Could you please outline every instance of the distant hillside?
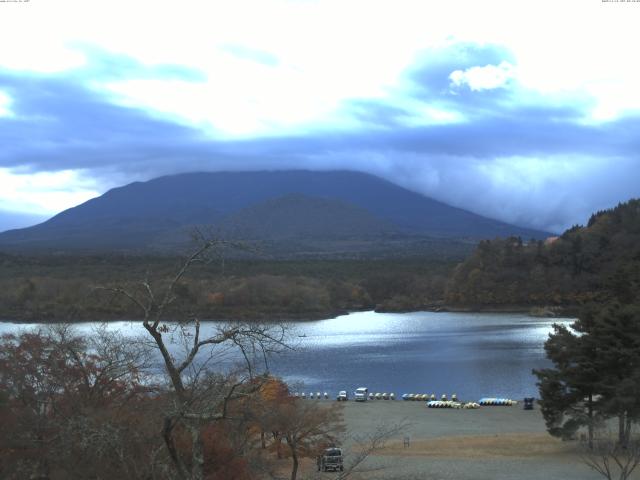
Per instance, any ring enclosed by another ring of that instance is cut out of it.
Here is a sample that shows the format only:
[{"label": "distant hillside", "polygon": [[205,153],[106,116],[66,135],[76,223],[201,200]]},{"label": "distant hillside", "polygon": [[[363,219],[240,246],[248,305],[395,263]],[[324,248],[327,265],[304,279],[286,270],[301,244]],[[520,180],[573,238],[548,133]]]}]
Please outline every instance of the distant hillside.
[{"label": "distant hillside", "polygon": [[447,286],[446,304],[474,308],[516,305],[525,306],[575,306],[594,300],[605,300],[616,297],[627,301],[640,298],[640,200],[635,199],[611,209],[593,214],[586,227],[577,226],[568,230],[553,242],[535,242],[524,244],[516,238],[480,242],[472,256],[456,268]]},{"label": "distant hillside", "polygon": [[[267,240],[278,241],[305,239],[323,240],[378,237],[387,233],[392,233],[398,230],[395,226],[376,217],[365,210],[355,206],[338,200],[310,197],[300,194],[289,194],[284,196],[266,200],[255,204],[223,217],[217,223],[217,231],[226,237],[263,241]],[[176,231],[169,232],[157,238],[154,244],[167,244],[183,241],[188,229],[184,227]]]},{"label": "distant hillside", "polygon": [[243,209],[224,219],[221,224],[236,236],[247,238],[292,238],[306,237],[321,238],[377,236],[397,230],[392,223],[380,219],[363,209],[339,200],[310,197],[300,194],[290,194],[285,196],[267,200]]},{"label": "distant hillside", "polygon": [[[162,177],[146,182],[137,182],[111,190],[99,197],[67,210],[37,226],[0,233],[0,249],[11,251],[21,250],[68,251],[128,251],[139,252],[155,249],[172,248],[188,237],[186,232],[195,225],[215,225],[219,232],[239,238],[298,241],[302,239],[367,239],[357,248],[365,251],[379,248],[379,239],[391,236],[411,238],[424,237],[475,240],[516,235],[525,238],[545,238],[547,233],[514,226],[455,208],[413,192],[371,175],[342,171],[331,172],[282,171],[278,172],[243,172],[193,173]],[[394,244],[392,249],[404,245],[405,241]]]}]

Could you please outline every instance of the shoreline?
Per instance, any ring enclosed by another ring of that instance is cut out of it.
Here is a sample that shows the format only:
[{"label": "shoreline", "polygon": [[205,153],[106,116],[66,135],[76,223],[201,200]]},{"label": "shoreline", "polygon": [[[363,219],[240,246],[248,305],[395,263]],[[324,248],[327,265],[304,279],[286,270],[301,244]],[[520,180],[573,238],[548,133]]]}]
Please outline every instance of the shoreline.
[{"label": "shoreline", "polygon": [[[369,306],[359,309],[339,309],[330,311],[314,312],[299,315],[284,312],[261,314],[263,315],[230,315],[208,316],[200,321],[218,321],[268,323],[282,322],[287,323],[301,323],[331,319],[352,313],[372,311],[378,313],[417,313],[422,312],[445,313],[467,313],[526,314],[533,317],[546,318],[558,318],[575,317],[579,310],[579,306],[570,306],[560,307],[509,305],[501,306],[458,306],[439,304],[430,304],[406,309],[391,309]],[[135,317],[126,318],[110,316],[78,319],[58,318],[37,319],[31,318],[16,318],[4,317],[0,318],[0,323],[28,324],[48,324],[67,323],[71,324],[93,322],[107,323],[125,321],[137,322],[143,319]]]}]

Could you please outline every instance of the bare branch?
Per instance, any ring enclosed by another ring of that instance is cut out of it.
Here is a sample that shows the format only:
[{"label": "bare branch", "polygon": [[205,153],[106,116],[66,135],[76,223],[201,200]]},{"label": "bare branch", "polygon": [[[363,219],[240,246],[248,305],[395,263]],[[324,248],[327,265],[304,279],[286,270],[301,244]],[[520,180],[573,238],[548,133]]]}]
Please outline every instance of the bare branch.
[{"label": "bare branch", "polygon": [[[261,356],[266,369],[269,355],[288,348],[285,326],[276,327],[253,324],[235,324],[221,327],[212,335],[203,335],[200,319],[195,315],[190,315],[184,320],[162,324],[166,319],[170,305],[175,303],[177,287],[194,264],[211,262],[211,255],[230,245],[236,248],[237,244],[215,239],[207,239],[200,230],[196,229],[193,235],[199,245],[183,262],[175,274],[163,286],[162,294],[155,292],[148,276],[138,286],[142,291],[130,290],[122,287],[100,288],[125,297],[139,308],[144,315],[142,324],[153,340],[163,359],[165,369],[174,393],[172,406],[167,413],[162,432],[164,442],[177,474],[183,478],[202,478],[204,469],[202,427],[207,423],[226,419],[229,414],[229,406],[232,401],[248,397],[260,388],[261,383],[253,380],[255,359]],[[248,379],[215,373],[215,366],[212,362],[214,349],[226,344],[235,346],[245,360]],[[184,461],[176,451],[174,432],[178,424],[192,434],[191,462]],[[177,333],[184,348],[184,356],[179,359],[174,358],[169,348],[173,342],[173,333]],[[209,351],[209,356],[199,354],[204,350]],[[198,361],[203,355],[206,360]]]},{"label": "bare branch", "polygon": [[372,467],[364,468],[364,464],[368,458],[381,450],[385,448],[387,441],[406,430],[410,424],[405,419],[399,423],[389,424],[383,423],[378,425],[372,434],[364,436],[356,434],[353,438],[354,442],[357,447],[354,453],[352,451],[352,457],[350,462],[340,474],[337,478],[341,480],[348,478],[354,474],[377,471],[385,467]]},{"label": "bare branch", "polygon": [[613,480],[616,478],[620,480],[627,480],[633,473],[640,464],[640,440],[636,439],[623,446],[612,439],[610,435],[605,436],[601,435],[594,443],[593,449],[587,450],[582,456],[583,463],[608,480]]}]

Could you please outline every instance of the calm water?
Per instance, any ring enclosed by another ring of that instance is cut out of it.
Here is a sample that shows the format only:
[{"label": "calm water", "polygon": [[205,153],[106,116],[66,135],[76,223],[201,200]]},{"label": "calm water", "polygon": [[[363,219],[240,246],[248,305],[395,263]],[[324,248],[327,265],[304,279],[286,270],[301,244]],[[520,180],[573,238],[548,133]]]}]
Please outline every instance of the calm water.
[{"label": "calm water", "polygon": [[[327,391],[333,395],[339,390],[345,389],[351,392],[358,386],[366,386],[372,391],[403,393],[457,393],[460,398],[476,400],[483,396],[504,396],[519,399],[525,396],[536,396],[535,378],[531,374],[532,369],[547,366],[543,346],[553,323],[570,323],[571,319],[541,319],[523,315],[416,312],[399,314],[382,314],[371,312],[360,312],[331,319],[295,325],[294,337],[297,349],[271,359],[271,371],[295,385],[303,383],[303,387],[293,387],[305,391]],[[108,325],[130,336],[143,331],[139,324],[116,322]],[[34,328],[10,323],[0,323],[0,333],[23,328]],[[79,324],[79,330],[90,330],[94,324]],[[228,362],[235,357],[228,352],[224,360]],[[214,328],[216,323],[210,322],[207,327]]]}]

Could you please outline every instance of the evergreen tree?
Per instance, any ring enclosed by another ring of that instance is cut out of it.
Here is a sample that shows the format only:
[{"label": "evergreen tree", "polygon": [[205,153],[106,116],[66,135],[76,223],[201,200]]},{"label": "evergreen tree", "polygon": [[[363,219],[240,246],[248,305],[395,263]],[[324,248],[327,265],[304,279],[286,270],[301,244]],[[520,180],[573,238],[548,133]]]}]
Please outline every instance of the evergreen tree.
[{"label": "evergreen tree", "polygon": [[[593,444],[594,429],[600,418],[597,406],[599,378],[599,373],[593,361],[596,351],[595,345],[582,335],[578,335],[562,325],[554,324],[554,331],[545,344],[546,355],[554,364],[554,368],[533,371],[538,378],[541,400],[541,408],[549,433],[554,436],[565,439],[573,438],[578,430],[585,425],[588,429],[589,445]],[[576,327],[577,321],[572,327]]]},{"label": "evergreen tree", "polygon": [[636,305],[630,304],[622,305],[616,302],[608,305],[601,309],[588,308],[577,323],[585,338],[597,345],[596,367],[600,372],[600,383],[598,388],[602,396],[600,409],[604,415],[618,418],[618,440],[621,445],[627,445],[630,436],[631,424],[640,418],[640,308]]},{"label": "evergreen tree", "polygon": [[560,438],[572,438],[580,427],[587,426],[589,434],[589,444],[592,445],[594,428],[598,422],[606,418],[617,417],[619,426],[618,441],[622,446],[628,443],[632,423],[640,419],[640,308],[634,304],[621,305],[616,302],[601,307],[591,306],[585,309],[570,329],[560,325],[554,325],[554,331],[545,344],[546,355],[554,363],[554,368],[533,371],[539,380],[542,410],[549,433]]}]

